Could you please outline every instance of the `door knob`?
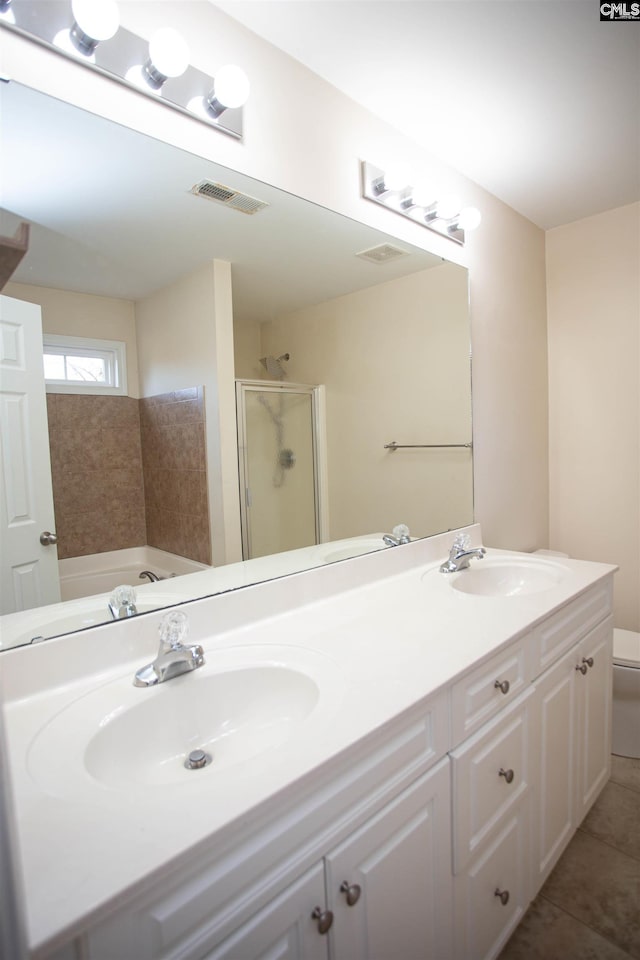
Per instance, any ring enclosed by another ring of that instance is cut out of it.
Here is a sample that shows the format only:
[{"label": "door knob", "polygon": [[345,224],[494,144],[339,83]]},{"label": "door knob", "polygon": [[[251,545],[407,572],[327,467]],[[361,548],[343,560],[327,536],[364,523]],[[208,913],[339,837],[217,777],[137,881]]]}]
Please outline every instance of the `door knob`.
[{"label": "door knob", "polygon": [[40,536],[40,543],[44,546],[53,545],[57,544],[58,540],[57,535],[49,531],[43,531]]},{"label": "door knob", "polygon": [[339,888],[341,892],[345,894],[346,901],[348,906],[354,906],[358,901],[361,895],[361,887],[357,884],[351,884],[347,881],[344,881]]},{"label": "door knob", "polygon": [[496,888],[493,894],[500,899],[501,904],[506,906],[508,904],[510,897],[509,891]]},{"label": "door knob", "polygon": [[594,658],[592,657],[586,657],[588,658],[583,657],[582,659],[582,663],[587,665],[587,667],[592,668],[594,664]]},{"label": "door knob", "polygon": [[327,934],[333,923],[334,915],[330,910],[323,911],[321,907],[317,905],[311,914],[311,918],[317,921],[318,931],[321,935]]},{"label": "door knob", "polygon": [[508,680],[501,681],[497,679],[494,684],[495,688],[500,690],[502,694],[506,695],[510,689],[510,684]]},{"label": "door knob", "polygon": [[500,768],[499,772],[499,776],[504,777],[505,781],[509,784],[513,781],[514,777],[514,773],[513,769],[509,769],[505,770],[504,768]]}]

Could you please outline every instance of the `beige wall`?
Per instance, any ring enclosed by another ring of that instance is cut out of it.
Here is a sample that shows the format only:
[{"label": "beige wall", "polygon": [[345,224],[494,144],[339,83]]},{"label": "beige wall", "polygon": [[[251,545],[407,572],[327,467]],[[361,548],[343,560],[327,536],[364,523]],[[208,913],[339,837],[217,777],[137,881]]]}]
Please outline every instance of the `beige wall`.
[{"label": "beige wall", "polygon": [[3,292],[18,299],[39,304],[42,309],[43,332],[52,334],[124,341],[126,345],[127,361],[127,395],[139,398],[137,348],[136,343],[134,305],[132,301],[9,282]]},{"label": "beige wall", "polygon": [[141,395],[146,397],[194,386],[204,386],[209,511],[211,526],[212,561],[216,565],[241,558],[233,357],[233,335],[230,263],[215,261],[137,303],[135,308]]},{"label": "beige wall", "polygon": [[581,559],[607,561],[621,566],[615,578],[615,610],[616,626],[640,631],[640,204],[633,204],[549,231],[547,237],[550,406],[550,546]]},{"label": "beige wall", "polygon": [[[221,59],[243,64],[252,76],[252,94],[245,110],[245,139],[241,142],[214,133],[206,126],[87,71],[70,62],[13,35],[3,38],[4,70],[17,80],[92,110],[311,200],[470,267],[474,358],[475,480],[476,517],[482,524],[487,544],[524,550],[546,545],[548,536],[547,381],[544,251],[544,232],[454,170],[444,166],[414,143],[354,103],[310,71],[221,13],[212,4],[187,0],[126,0],[119,4],[124,26],[148,37],[159,24],[171,23],[183,31],[196,66],[213,74]],[[464,249],[360,197],[359,161],[362,157],[380,165],[393,156],[403,157],[442,186],[443,192],[457,192],[482,210],[483,222]]]},{"label": "beige wall", "polygon": [[286,378],[292,382],[320,383],[326,386],[326,416],[329,493],[329,536],[331,540],[392,529],[399,523],[406,523],[417,537],[472,523],[472,485],[471,456],[469,450],[422,450],[384,451],[384,443],[468,443],[471,439],[468,296],[467,270],[457,265],[444,264],[334,299],[263,325],[262,347],[265,354],[290,353]]}]

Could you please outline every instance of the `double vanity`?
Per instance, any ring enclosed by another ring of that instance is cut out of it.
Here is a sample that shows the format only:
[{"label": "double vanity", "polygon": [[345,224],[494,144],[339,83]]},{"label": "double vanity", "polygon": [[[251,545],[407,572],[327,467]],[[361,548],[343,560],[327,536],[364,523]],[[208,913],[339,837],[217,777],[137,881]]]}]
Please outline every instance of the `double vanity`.
[{"label": "double vanity", "polygon": [[[313,960],[496,958],[606,781],[609,779],[613,566],[489,549],[458,572],[441,573],[456,531],[183,605],[190,629],[186,643],[203,647],[204,664],[159,683],[136,687],[134,677],[157,656],[161,611],[2,653],[6,727],[29,940],[34,960],[251,960],[273,956]],[[468,527],[472,550],[481,546],[480,528]]]}]

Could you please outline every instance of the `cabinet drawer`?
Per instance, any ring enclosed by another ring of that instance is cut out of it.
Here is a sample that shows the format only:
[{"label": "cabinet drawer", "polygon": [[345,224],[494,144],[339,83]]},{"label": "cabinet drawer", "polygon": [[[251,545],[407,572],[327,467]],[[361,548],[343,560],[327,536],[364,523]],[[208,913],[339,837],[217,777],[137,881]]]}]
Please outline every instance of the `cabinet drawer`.
[{"label": "cabinet drawer", "polygon": [[551,664],[558,659],[601,621],[611,614],[612,608],[612,577],[596,584],[589,590],[567,604],[536,627],[533,632],[532,660],[534,677],[539,675]]},{"label": "cabinet drawer", "polygon": [[528,791],[530,783],[529,706],[533,691],[530,687],[509,710],[503,713],[452,753],[453,807],[453,862],[454,874],[463,870],[485,840],[499,828],[501,822]]},{"label": "cabinet drawer", "polygon": [[456,960],[491,960],[496,957],[521,919],[528,905],[529,895],[527,871],[529,819],[527,803],[521,805],[505,823],[498,836],[472,864],[467,873],[456,877]]},{"label": "cabinet drawer", "polygon": [[493,716],[516,699],[527,687],[531,679],[530,674],[528,650],[528,638],[522,638],[483,664],[454,685],[452,692],[452,725],[453,743],[455,747]]}]

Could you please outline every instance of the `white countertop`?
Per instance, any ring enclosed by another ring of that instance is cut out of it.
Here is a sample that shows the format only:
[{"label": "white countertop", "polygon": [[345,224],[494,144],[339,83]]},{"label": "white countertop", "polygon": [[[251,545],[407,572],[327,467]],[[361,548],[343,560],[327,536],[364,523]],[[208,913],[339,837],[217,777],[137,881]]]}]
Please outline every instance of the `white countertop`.
[{"label": "white countertop", "polygon": [[[347,749],[357,750],[358,740],[427,698],[616,568],[608,565],[552,558],[564,574],[558,585],[518,597],[477,597],[452,589],[451,579],[437,571],[456,532],[190,604],[191,641],[202,642],[208,666],[150,690],[134,690],[143,699],[175,684],[189,684],[227,660],[238,648],[251,644],[257,656],[286,662],[287,652],[319,664],[330,690],[292,738],[247,762],[228,767],[217,777],[214,766],[150,794],[147,786],[106,787],[79,770],[72,784],[44,785],[32,774],[34,736],[60,711],[100,684],[130,684],[135,670],[155,655],[158,617],[150,614],[134,623],[120,623],[2,654],[5,712],[30,945],[36,948],[63,932],[81,932],[84,918],[105,915],[105,906],[171,860],[220,831]],[[488,549],[486,559],[530,556]],[[193,816],[176,816],[176,811],[192,810]],[[475,542],[479,542],[479,528],[473,527]]]}]

